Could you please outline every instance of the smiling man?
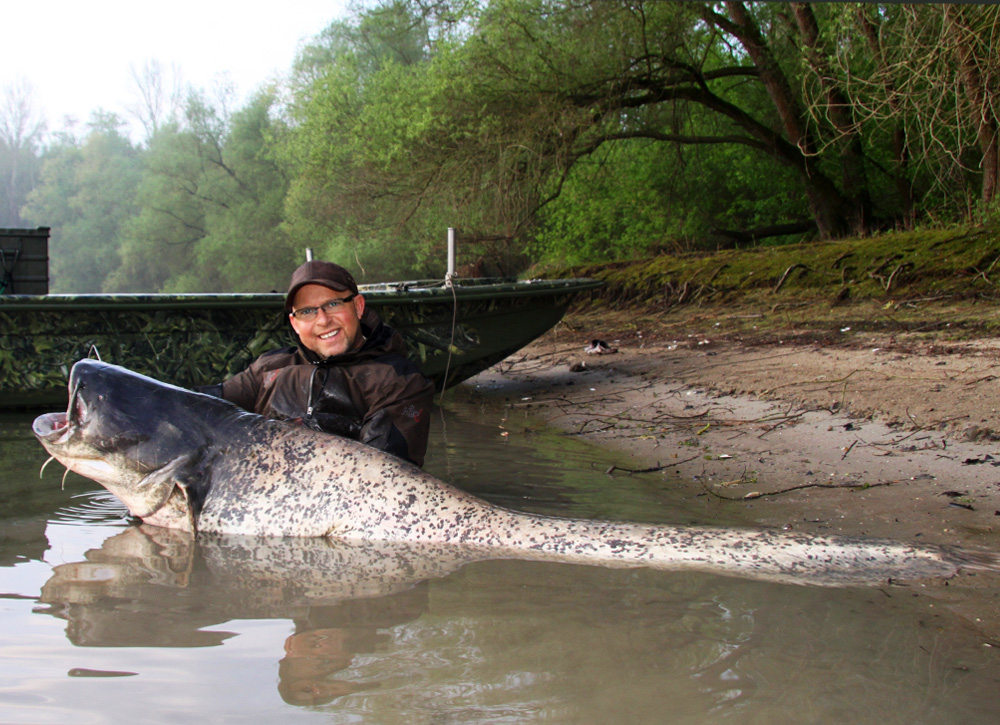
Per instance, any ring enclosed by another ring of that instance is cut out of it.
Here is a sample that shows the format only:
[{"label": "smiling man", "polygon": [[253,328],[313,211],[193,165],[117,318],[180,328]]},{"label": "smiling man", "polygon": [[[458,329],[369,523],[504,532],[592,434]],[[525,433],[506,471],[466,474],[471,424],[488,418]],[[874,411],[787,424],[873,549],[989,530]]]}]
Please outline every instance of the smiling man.
[{"label": "smiling man", "polygon": [[317,430],[352,438],[422,466],[427,445],[433,385],[406,356],[402,337],[367,308],[353,277],[344,267],[325,261],[309,261],[294,271],[284,304],[299,345],[265,352],[246,370],[220,384],[202,387],[198,390],[230,400],[244,408],[270,418],[300,422]]}]

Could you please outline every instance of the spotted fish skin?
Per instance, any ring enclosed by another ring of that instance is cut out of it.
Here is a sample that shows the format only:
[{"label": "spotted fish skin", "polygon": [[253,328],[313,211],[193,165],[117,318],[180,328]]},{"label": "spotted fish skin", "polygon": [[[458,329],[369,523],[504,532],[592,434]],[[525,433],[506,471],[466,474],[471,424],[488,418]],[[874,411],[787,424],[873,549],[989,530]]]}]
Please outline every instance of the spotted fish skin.
[{"label": "spotted fish skin", "polygon": [[[115,366],[81,360],[72,373],[69,412],[38,417],[33,429],[45,448],[68,467],[94,477],[148,523],[209,533],[286,537],[334,537],[347,541],[378,541],[461,546],[479,558],[512,558],[620,567],[683,568],[810,584],[840,585],[953,576],[964,563],[992,569],[997,561],[986,554],[972,561],[945,550],[870,539],[819,537],[765,530],[657,525],[551,517],[517,512],[491,504],[435,478],[411,464],[360,443],[247,413],[225,401],[170,386]],[[136,410],[136,400],[148,400]]]}]

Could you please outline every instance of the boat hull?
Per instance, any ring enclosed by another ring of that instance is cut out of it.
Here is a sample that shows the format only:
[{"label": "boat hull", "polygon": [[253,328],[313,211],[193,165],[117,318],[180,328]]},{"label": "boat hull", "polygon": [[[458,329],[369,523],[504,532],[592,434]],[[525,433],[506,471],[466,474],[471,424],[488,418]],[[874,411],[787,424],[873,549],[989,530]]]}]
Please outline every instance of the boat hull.
[{"label": "boat hull", "polygon": [[[0,297],[0,407],[32,407],[64,402],[69,368],[78,358],[95,357],[133,369],[160,380],[185,387],[217,382],[243,369],[262,352],[295,343],[283,309],[283,294],[105,295],[13,295]],[[441,390],[463,381],[507,357],[554,326],[577,296],[600,286],[600,282],[586,279],[519,282],[479,282],[448,287],[414,282],[363,286],[366,303],[403,335],[411,357]]]}]

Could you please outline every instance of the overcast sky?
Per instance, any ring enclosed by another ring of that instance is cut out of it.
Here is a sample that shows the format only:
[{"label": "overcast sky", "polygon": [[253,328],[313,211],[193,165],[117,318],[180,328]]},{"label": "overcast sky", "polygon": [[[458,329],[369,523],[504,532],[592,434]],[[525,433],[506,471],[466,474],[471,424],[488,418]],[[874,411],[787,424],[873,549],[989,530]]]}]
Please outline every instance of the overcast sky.
[{"label": "overcast sky", "polygon": [[157,60],[166,69],[177,66],[183,82],[206,89],[225,72],[237,86],[241,99],[260,85],[289,71],[300,42],[316,35],[334,19],[343,16],[349,0],[171,0],[162,3],[139,0],[0,0],[0,92],[22,77],[30,81],[35,108],[44,114],[50,130],[58,130],[67,113],[83,123],[97,107],[122,114],[136,100],[129,66],[141,69],[148,61]]}]

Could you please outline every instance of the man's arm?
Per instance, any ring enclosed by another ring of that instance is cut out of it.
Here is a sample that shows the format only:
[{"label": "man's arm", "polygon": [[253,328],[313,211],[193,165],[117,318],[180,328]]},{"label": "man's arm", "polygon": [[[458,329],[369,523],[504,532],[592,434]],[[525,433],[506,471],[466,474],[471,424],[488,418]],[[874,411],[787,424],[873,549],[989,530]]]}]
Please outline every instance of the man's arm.
[{"label": "man's arm", "polygon": [[260,384],[260,377],[254,369],[250,367],[223,382],[194,387],[195,391],[225,399],[236,404],[247,411],[254,411]]},{"label": "man's arm", "polygon": [[265,375],[278,369],[290,366],[294,358],[295,348],[290,347],[276,349],[263,354],[244,370],[221,383],[195,387],[196,391],[223,398],[248,411],[264,414],[264,410],[257,410]]},{"label": "man's arm", "polygon": [[392,379],[392,384],[386,384],[372,403],[364,418],[359,438],[361,442],[380,449],[421,466],[423,465],[429,438],[430,416],[434,392],[433,383],[414,368]]}]

